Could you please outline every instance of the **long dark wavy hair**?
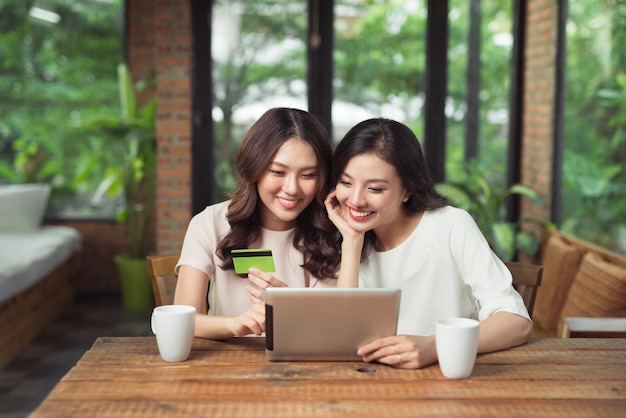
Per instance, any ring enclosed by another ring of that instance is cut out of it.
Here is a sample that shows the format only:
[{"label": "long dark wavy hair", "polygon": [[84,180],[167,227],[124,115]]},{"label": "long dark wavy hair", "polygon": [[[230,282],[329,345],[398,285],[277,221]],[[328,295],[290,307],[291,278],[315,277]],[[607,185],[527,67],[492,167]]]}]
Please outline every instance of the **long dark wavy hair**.
[{"label": "long dark wavy hair", "polygon": [[317,189],[315,198],[297,218],[293,243],[294,247],[302,252],[304,261],[302,267],[318,279],[335,278],[338,268],[340,255],[336,244],[338,232],[328,218],[323,201],[329,192],[332,154],[331,144],[328,133],[321,123],[311,114],[302,110],[289,108],[274,108],[269,110],[254,123],[241,142],[236,155],[236,166],[240,180],[236,189],[230,196],[231,201],[228,208],[227,218],[232,230],[218,244],[216,253],[223,262],[222,268],[226,270],[234,268],[231,253],[232,249],[247,248],[259,237],[261,227],[260,202],[257,187],[258,182],[267,170],[278,149],[288,140],[294,138],[304,141],[312,147],[316,156],[319,171]]},{"label": "long dark wavy hair", "polygon": [[[394,167],[402,182],[403,187],[411,193],[408,200],[402,204],[405,211],[418,213],[426,210],[440,208],[450,204],[448,200],[436,192],[433,181],[425,161],[421,147],[417,138],[411,130],[405,125],[396,121],[382,118],[374,118],[359,123],[349,130],[338,145],[333,156],[333,168],[331,180],[331,184],[336,185],[350,159],[356,156],[366,154],[373,154]],[[376,238],[374,230],[366,231],[361,259],[365,258],[374,244]]]}]

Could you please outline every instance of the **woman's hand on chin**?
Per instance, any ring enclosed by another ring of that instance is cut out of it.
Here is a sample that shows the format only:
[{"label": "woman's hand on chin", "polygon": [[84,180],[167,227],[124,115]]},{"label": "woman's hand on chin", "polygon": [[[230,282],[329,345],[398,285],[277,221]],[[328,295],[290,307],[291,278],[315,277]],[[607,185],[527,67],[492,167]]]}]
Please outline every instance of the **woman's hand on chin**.
[{"label": "woman's hand on chin", "polygon": [[325,205],[329,218],[337,228],[344,240],[353,238],[356,239],[360,239],[365,233],[354,230],[347,221],[347,217],[345,209],[338,201],[336,198],[336,192],[333,190],[327,197],[325,201]]}]

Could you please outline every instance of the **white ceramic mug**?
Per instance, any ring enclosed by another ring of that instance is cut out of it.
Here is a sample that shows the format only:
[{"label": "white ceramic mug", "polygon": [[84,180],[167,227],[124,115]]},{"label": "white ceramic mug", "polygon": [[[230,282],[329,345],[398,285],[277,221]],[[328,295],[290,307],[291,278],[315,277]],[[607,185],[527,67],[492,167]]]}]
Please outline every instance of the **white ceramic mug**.
[{"label": "white ceramic mug", "polygon": [[469,377],[473,369],[477,353],[479,330],[479,321],[473,319],[463,318],[449,318],[436,321],[436,349],[441,370],[444,376],[457,379]]},{"label": "white ceramic mug", "polygon": [[192,306],[182,305],[162,305],[154,308],[151,318],[151,328],[156,337],[159,352],[163,360],[169,362],[178,362],[187,360],[190,353],[194,335],[194,326],[195,322],[196,308]]}]

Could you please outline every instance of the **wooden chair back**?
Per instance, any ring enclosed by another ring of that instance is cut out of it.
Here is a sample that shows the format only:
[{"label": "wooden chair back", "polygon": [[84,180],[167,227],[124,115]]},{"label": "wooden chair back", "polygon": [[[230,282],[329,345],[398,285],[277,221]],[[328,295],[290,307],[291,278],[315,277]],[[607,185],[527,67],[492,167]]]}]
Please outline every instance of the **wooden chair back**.
[{"label": "wooden chair back", "polygon": [[529,314],[532,319],[532,313],[534,306],[537,290],[541,283],[543,271],[543,266],[527,263],[510,261],[505,263],[512,275],[513,285],[515,289],[519,292],[523,299]]},{"label": "wooden chair back", "polygon": [[148,272],[151,278],[155,304],[157,306],[172,304],[174,299],[174,294],[176,283],[176,277],[174,273],[174,269],[180,257],[179,253],[174,254],[152,255],[147,257],[147,266]]}]

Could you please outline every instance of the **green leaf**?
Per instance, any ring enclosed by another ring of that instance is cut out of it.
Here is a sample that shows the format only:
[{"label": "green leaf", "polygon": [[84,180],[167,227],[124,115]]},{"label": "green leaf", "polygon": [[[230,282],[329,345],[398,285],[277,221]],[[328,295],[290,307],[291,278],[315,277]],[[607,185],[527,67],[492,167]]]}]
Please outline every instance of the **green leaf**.
[{"label": "green leaf", "polygon": [[450,183],[437,183],[435,186],[436,191],[443,196],[449,199],[451,203],[455,206],[469,211],[472,206],[472,202],[470,194],[467,189],[461,186]]},{"label": "green leaf", "polygon": [[497,255],[504,261],[509,261],[513,259],[515,252],[515,242],[516,228],[514,224],[503,222],[498,222],[492,225],[492,244]]},{"label": "green leaf", "polygon": [[534,254],[538,251],[539,245],[539,241],[535,234],[527,231],[524,231],[517,234],[515,238],[515,243],[517,248],[522,251],[528,254]]},{"label": "green leaf", "polygon": [[118,64],[118,77],[121,113],[123,118],[127,120],[136,115],[136,111],[137,107],[135,94],[131,76],[125,64]]},{"label": "green leaf", "polygon": [[521,184],[513,184],[509,189],[509,194],[517,194],[525,196],[537,203],[541,203],[542,199],[541,195],[539,195],[536,191],[529,187]]}]

